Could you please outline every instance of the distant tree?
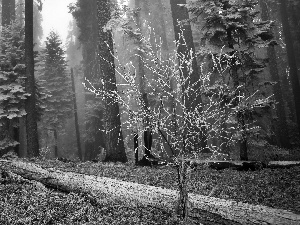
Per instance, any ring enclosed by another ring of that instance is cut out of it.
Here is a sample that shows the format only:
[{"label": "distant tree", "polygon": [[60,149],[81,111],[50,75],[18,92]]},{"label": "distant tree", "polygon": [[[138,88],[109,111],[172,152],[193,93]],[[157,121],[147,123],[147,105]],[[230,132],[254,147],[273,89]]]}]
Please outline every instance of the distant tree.
[{"label": "distant tree", "polygon": [[[77,26],[79,31],[78,38],[81,45],[82,59],[82,67],[85,79],[89,80],[93,85],[97,85],[99,82],[99,78],[100,70],[98,56],[98,39],[97,4],[97,0],[79,0],[74,4],[69,6],[70,11],[76,20]],[[95,99],[91,93],[87,92],[85,97],[87,113],[85,124],[86,125],[85,144],[85,159],[90,160],[95,159],[99,153],[99,149],[105,146],[103,135],[104,137],[103,126],[103,108],[96,108],[101,105],[98,101],[101,99]],[[68,50],[74,51],[74,46]]]},{"label": "distant tree", "polygon": [[[276,54],[275,45],[270,45],[267,50],[267,54],[269,59],[269,65],[270,75],[272,79],[272,81],[277,83],[273,86],[274,97],[277,102],[277,104],[276,111],[278,119],[276,120],[275,125],[275,131],[278,137],[279,141],[279,146],[283,147],[288,148],[290,147],[289,138],[287,138],[288,131],[288,127],[287,125],[284,101],[282,91],[282,85],[280,81],[279,73]],[[272,12],[269,5],[267,1],[260,0],[261,13],[261,17],[263,21],[266,21],[271,20],[270,13]]]},{"label": "distant tree", "polygon": [[283,32],[285,40],[289,68],[290,70],[290,74],[295,105],[298,128],[298,129],[300,135],[300,90],[299,79],[297,69],[296,56],[294,51],[293,40],[290,27],[288,18],[289,18],[286,1],[282,0],[278,0],[278,1],[280,8],[281,19],[283,28]]},{"label": "distant tree", "polygon": [[[108,92],[117,91],[115,71],[114,58],[111,52],[113,49],[113,42],[112,35],[110,31],[105,32],[103,28],[111,18],[111,14],[108,0],[98,0],[97,3],[98,29],[98,58],[101,71],[99,79],[103,79],[103,89]],[[116,161],[125,162],[127,161],[121,128],[121,125],[118,102],[114,101],[114,99],[109,97],[104,97],[104,121],[105,135],[106,161]]]},{"label": "distant tree", "polygon": [[72,68],[81,64],[82,58],[81,54],[82,52],[82,47],[78,37],[80,33],[78,27],[77,27],[75,18],[73,18],[72,22],[71,20],[68,27],[69,29],[67,37],[66,46],[66,50],[68,65]]},{"label": "distant tree", "polygon": [[58,132],[62,131],[63,125],[72,112],[73,108],[72,89],[70,76],[67,72],[67,63],[65,57],[65,52],[62,47],[62,43],[59,37],[55,32],[51,31],[49,35],[46,39],[46,48],[42,51],[41,64],[42,68],[40,72],[39,80],[40,84],[44,91],[48,96],[45,102],[46,109],[42,117],[42,127],[46,130],[50,130],[53,132],[55,139],[55,157],[58,157],[58,151],[57,140]]},{"label": "distant tree", "polygon": [[2,26],[8,25],[12,22],[14,21],[15,17],[15,0],[2,0]]},{"label": "distant tree", "polygon": [[34,42],[34,46],[36,51],[40,51],[42,46],[43,30],[42,23],[43,19],[41,11],[39,9],[39,4],[36,2],[34,2],[34,6],[33,13],[34,11],[33,20],[33,24],[34,28],[33,30]]},{"label": "distant tree", "polygon": [[27,144],[27,152],[29,157],[34,157],[39,155],[39,147],[37,127],[37,121],[38,117],[36,109],[36,90],[34,72],[34,54],[33,47],[34,49],[33,42],[33,0],[26,0],[25,3],[25,44],[26,78],[27,76],[26,83],[26,90],[30,95],[26,101],[26,122]]}]

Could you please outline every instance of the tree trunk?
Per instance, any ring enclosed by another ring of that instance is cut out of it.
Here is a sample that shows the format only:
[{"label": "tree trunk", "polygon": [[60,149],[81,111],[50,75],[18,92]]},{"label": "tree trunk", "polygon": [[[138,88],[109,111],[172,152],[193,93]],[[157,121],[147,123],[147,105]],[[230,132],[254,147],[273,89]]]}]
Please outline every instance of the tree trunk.
[{"label": "tree trunk", "polygon": [[78,156],[81,161],[83,161],[83,156],[81,148],[80,130],[79,129],[78,113],[77,108],[76,96],[75,83],[74,79],[73,68],[71,70],[72,88],[73,93],[74,109],[75,127],[76,132],[76,136],[78,152]]},{"label": "tree trunk", "polygon": [[[86,175],[69,172],[51,171],[46,170],[34,164],[17,161],[12,162],[4,160],[0,160],[0,166],[1,170],[5,171],[9,174],[17,174],[28,180],[34,180],[42,183],[45,187],[66,192],[72,192],[85,194],[97,202],[101,195],[108,199],[120,201],[125,204],[136,206],[137,201],[142,206],[148,205],[164,209],[173,211],[178,197],[179,192],[174,190],[128,182],[121,181],[104,177],[98,177],[90,175]],[[199,218],[202,224],[228,224],[259,225],[263,224],[286,225],[296,225],[300,224],[300,215],[294,214],[286,210],[276,209],[264,206],[247,204],[231,200],[227,200],[193,194],[188,194],[190,201],[190,216],[194,218]]]},{"label": "tree trunk", "polygon": [[134,146],[135,160],[135,165],[138,165],[138,146],[139,148],[138,141],[138,133],[135,133],[135,131],[133,136],[134,142]]},{"label": "tree trunk", "polygon": [[25,49],[26,71],[26,92],[30,94],[27,98],[25,107],[27,115],[26,116],[26,122],[27,144],[28,157],[35,157],[39,155],[39,147],[37,127],[37,123],[36,102],[35,98],[36,96],[35,79],[34,74],[34,58],[33,47],[34,49],[33,40],[33,0],[26,0],[25,3]]},{"label": "tree trunk", "polygon": [[[237,120],[241,130],[241,139],[238,141],[240,150],[240,160],[244,160],[247,161],[248,159],[247,137],[246,132],[245,121],[245,117],[244,112],[241,111],[236,113]],[[236,57],[233,57],[230,64],[231,73],[230,75],[233,81],[233,87],[235,91],[235,101],[237,105],[239,102],[239,97],[237,97],[242,95],[242,90],[238,89],[238,88],[240,84],[241,77],[239,76],[238,69],[236,62],[237,62]],[[234,42],[235,42],[232,35],[233,30],[227,29],[226,32],[227,30],[228,47],[233,50],[230,53],[231,57],[235,55],[236,51],[234,47]],[[245,81],[242,85],[246,85]],[[225,6],[224,10],[227,10]]]},{"label": "tree trunk", "polygon": [[286,47],[288,59],[288,63],[290,68],[290,74],[293,92],[295,105],[297,121],[298,129],[300,135],[300,89],[299,80],[297,72],[297,67],[294,50],[292,37],[289,24],[288,17],[286,1],[284,0],[279,0],[279,5],[281,17],[282,24],[283,28],[283,32],[285,40]]},{"label": "tree trunk", "polygon": [[[136,56],[136,60],[138,65],[137,68],[138,79],[137,80],[139,89],[141,96],[140,100],[142,101],[142,107],[146,110],[147,110],[149,106],[148,97],[145,88],[145,75],[144,64],[142,58],[144,58],[143,54],[139,51],[137,51]],[[151,157],[152,136],[152,133],[149,122],[149,118],[146,112],[146,116],[143,118],[144,122],[143,126],[144,132],[143,131],[144,141],[144,155],[148,157]],[[138,28],[142,34],[141,16],[140,11],[136,16],[136,20],[137,30]],[[140,0],[135,0],[135,8],[141,8]]]},{"label": "tree trunk", "polygon": [[188,208],[189,208],[188,203],[189,202],[188,195],[187,187],[188,183],[188,162],[183,160],[179,163],[177,170],[178,176],[179,195],[178,200],[176,207],[177,214],[182,216],[182,217],[186,219],[189,215]]},{"label": "tree trunk", "polygon": [[[279,146],[286,148],[290,148],[289,138],[286,119],[285,107],[283,98],[282,91],[283,90],[281,86],[276,57],[276,53],[275,48],[274,46],[269,46],[267,50],[267,53],[269,61],[269,68],[272,81],[277,82],[273,87],[273,91],[275,99],[278,104],[277,103],[276,111],[278,119],[279,120],[275,122],[275,128],[279,141]],[[268,3],[264,0],[260,0],[261,12],[261,17],[263,21],[271,20],[270,19],[269,12],[267,4]]]},{"label": "tree trunk", "polygon": [[[111,31],[104,32],[103,28],[111,18],[110,12],[109,1],[107,0],[98,0],[97,3],[98,29],[98,44],[99,58],[98,56],[101,72],[101,77],[103,80],[104,84],[103,88],[106,93],[110,95],[117,91],[115,71],[114,58],[112,54],[114,50],[113,45],[113,41]],[[107,153],[105,161],[115,161],[126,162],[127,158],[124,145],[122,133],[118,102],[116,102],[114,98],[109,96],[105,96],[104,99],[104,116],[106,135],[105,133],[106,151]]]},{"label": "tree trunk", "polygon": [[[181,72],[182,77],[188,80],[183,88],[183,94],[185,90],[190,89],[187,96],[184,97],[184,103],[187,110],[193,112],[196,106],[202,103],[201,95],[199,93],[200,86],[200,82],[198,68],[196,58],[194,54],[195,50],[192,33],[191,26],[185,24],[181,26],[177,23],[183,20],[190,19],[186,8],[178,5],[179,4],[186,4],[186,0],[172,0],[170,1],[173,20],[175,37],[175,41],[178,43],[177,50],[178,55],[183,55],[189,58],[188,54],[190,50],[193,52],[192,67],[193,72],[189,75],[188,66],[184,60],[179,59],[180,63],[182,67]],[[205,130],[199,128],[194,131],[200,135],[195,135],[195,144],[194,148],[198,150],[207,150],[207,145],[206,134]]]},{"label": "tree trunk", "polygon": [[23,117],[19,119],[19,150],[19,157],[26,157],[27,155],[27,149],[26,126],[26,122],[25,117]]},{"label": "tree trunk", "polygon": [[54,140],[54,158],[58,158],[58,141],[57,130],[55,130],[57,129],[53,130]]}]

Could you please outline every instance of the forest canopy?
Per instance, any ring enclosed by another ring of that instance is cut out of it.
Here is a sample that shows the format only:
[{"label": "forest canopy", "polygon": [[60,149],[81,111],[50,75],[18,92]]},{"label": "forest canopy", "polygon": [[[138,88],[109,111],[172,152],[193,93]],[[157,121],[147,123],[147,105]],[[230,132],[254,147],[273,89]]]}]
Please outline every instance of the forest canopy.
[{"label": "forest canopy", "polygon": [[[32,19],[26,19],[25,1],[2,1],[1,61],[1,143],[1,154],[13,149],[19,156],[42,154],[46,157],[66,157],[87,160],[126,161],[131,160],[170,159],[183,154],[187,157],[207,153],[219,159],[271,160],[279,156],[265,149],[274,149],[297,152],[299,144],[300,111],[299,64],[299,1],[270,0],[266,1],[246,0],[197,0],[193,1],[177,0],[171,1],[165,0],[121,1],[117,3],[103,0],[78,0],[67,7],[74,19],[69,23],[67,40],[65,46],[56,32],[49,33],[46,42],[42,43],[43,29],[41,24],[43,1],[33,1]],[[34,46],[34,77],[29,79],[28,58],[26,54],[26,29],[31,25],[29,20],[33,21],[32,35]],[[24,144],[31,140],[35,150],[31,153]],[[33,119],[29,126],[28,117]]]}]

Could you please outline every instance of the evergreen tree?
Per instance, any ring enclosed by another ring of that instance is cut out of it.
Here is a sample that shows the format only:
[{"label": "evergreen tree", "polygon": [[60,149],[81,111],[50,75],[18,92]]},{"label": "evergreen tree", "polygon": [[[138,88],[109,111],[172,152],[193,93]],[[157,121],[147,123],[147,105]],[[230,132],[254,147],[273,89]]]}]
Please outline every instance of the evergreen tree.
[{"label": "evergreen tree", "polygon": [[[221,77],[216,77],[215,83],[215,87],[229,87],[237,90],[234,96],[227,96],[225,92],[220,93],[223,99],[234,98],[233,105],[239,105],[239,96],[244,95],[249,97],[249,102],[245,105],[240,105],[239,109],[236,113],[237,131],[237,137],[240,143],[240,158],[243,160],[248,160],[247,145],[247,139],[252,128],[248,126],[254,115],[261,114],[257,109],[265,108],[269,106],[268,98],[258,104],[257,97],[263,96],[264,92],[256,93],[258,86],[265,88],[265,84],[270,84],[270,82],[264,81],[261,76],[266,65],[266,60],[262,57],[258,57],[257,50],[274,44],[273,37],[271,32],[272,24],[270,21],[258,21],[257,17],[259,13],[256,0],[242,0],[238,1],[220,0],[196,0],[186,6],[193,15],[192,21],[200,24],[203,39],[200,42],[200,50],[196,53],[204,58],[211,59],[210,55],[219,55],[222,48],[221,57],[223,61],[217,62],[211,62],[214,64],[219,63],[224,66],[228,66],[227,74],[225,74]],[[230,58],[230,65],[224,65],[228,60]]]},{"label": "evergreen tree", "polygon": [[67,63],[65,57],[65,52],[62,47],[62,43],[59,37],[56,33],[52,31],[47,38],[46,42],[46,46],[42,53],[41,62],[42,60],[43,68],[41,71],[41,74],[39,78],[41,85],[48,97],[45,104],[46,106],[45,112],[42,118],[42,126],[48,130],[53,131],[55,139],[55,157],[59,156],[58,155],[57,140],[57,136],[58,132],[62,130],[64,122],[69,116],[73,109],[72,100],[72,91],[71,80],[70,76],[67,72]]},{"label": "evergreen tree", "polygon": [[[17,23],[13,23],[2,28],[2,36],[0,37],[1,51],[5,53],[0,58],[0,131],[0,149],[2,149],[1,154],[9,150],[9,147],[17,146],[18,142],[18,134],[17,130],[18,124],[18,119],[26,114],[24,108],[25,100],[28,95],[25,91],[25,81],[24,77],[25,73],[24,56],[24,27]],[[17,154],[18,149],[14,148]]]},{"label": "evergreen tree", "polygon": [[[82,67],[85,79],[89,80],[92,84],[96,86],[99,82],[100,67],[99,66],[99,60],[97,60],[98,50],[97,46],[98,40],[97,8],[97,0],[77,0],[76,4],[70,5],[69,9],[76,21],[79,32],[78,39],[81,45],[82,55]],[[91,93],[86,92],[86,105],[85,109],[87,114],[85,123],[86,127],[85,140],[85,150],[86,148],[84,159],[91,160],[95,159],[100,152],[99,149],[105,147],[104,139],[103,124],[103,107],[100,107],[103,103],[99,103],[99,98],[95,99]]]}]

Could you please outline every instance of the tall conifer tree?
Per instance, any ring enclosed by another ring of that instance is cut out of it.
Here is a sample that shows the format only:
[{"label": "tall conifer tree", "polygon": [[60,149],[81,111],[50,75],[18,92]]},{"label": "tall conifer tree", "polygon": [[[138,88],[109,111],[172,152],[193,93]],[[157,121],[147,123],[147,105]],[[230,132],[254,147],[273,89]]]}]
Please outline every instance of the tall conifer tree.
[{"label": "tall conifer tree", "polygon": [[[203,34],[198,54],[209,59],[212,54],[217,55],[222,54],[224,59],[230,60],[228,72],[226,76],[230,81],[231,88],[236,90],[235,96],[231,96],[235,99],[234,104],[241,107],[236,113],[236,119],[238,126],[238,130],[240,153],[241,160],[248,160],[247,143],[247,139],[250,128],[247,124],[253,120],[253,115],[259,113],[252,107],[245,107],[239,104],[240,95],[250,96],[256,91],[253,87],[258,86],[258,82],[262,82],[261,75],[266,65],[264,58],[258,57],[257,50],[260,48],[267,47],[274,44],[272,32],[271,33],[272,23],[269,21],[256,21],[259,12],[256,7],[258,3],[256,0],[242,0],[238,1],[218,0],[199,0],[188,3],[187,7],[193,15],[192,21],[200,22],[202,27],[201,33]],[[220,84],[225,85],[222,76],[215,81],[215,86]],[[269,102],[267,100],[258,107],[268,107]],[[221,93],[224,99],[228,98],[225,93]],[[223,51],[220,53],[220,48]]]},{"label": "tall conifer tree", "polygon": [[46,107],[45,112],[42,118],[42,126],[49,130],[53,131],[55,139],[55,157],[59,156],[58,155],[57,138],[58,133],[63,127],[65,120],[69,117],[72,112],[73,108],[72,102],[72,87],[70,75],[67,72],[67,63],[65,57],[65,52],[62,47],[62,43],[59,37],[56,33],[52,31],[47,38],[46,42],[46,46],[42,53],[42,61],[44,65],[44,69],[41,71],[40,82],[42,88],[44,88],[44,92],[49,95],[45,103]]}]

